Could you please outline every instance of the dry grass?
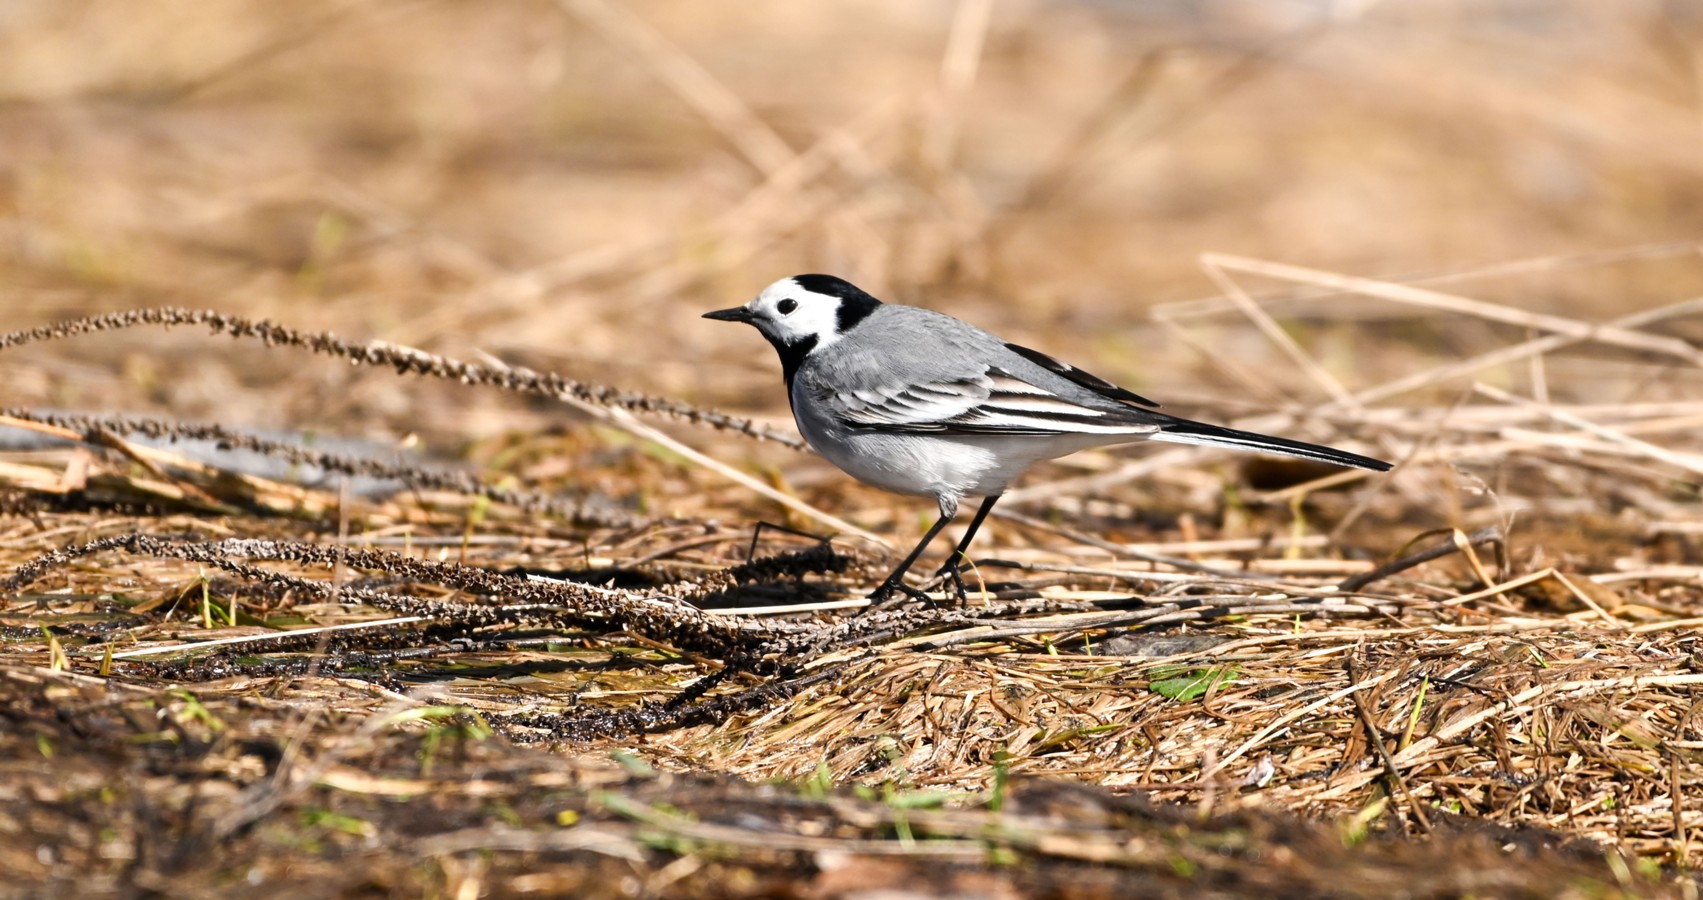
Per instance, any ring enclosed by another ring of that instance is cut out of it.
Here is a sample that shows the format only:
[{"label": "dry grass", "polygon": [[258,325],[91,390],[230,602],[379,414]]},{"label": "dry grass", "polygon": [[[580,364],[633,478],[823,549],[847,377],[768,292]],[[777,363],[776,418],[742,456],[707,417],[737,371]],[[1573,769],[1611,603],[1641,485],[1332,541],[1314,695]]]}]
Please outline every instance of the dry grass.
[{"label": "dry grass", "polygon": [[[1694,895],[1700,843],[1703,422],[1699,163],[1694,159],[1696,18],[1679,5],[1372,3],[1317,22],[1267,4],[1200,8],[875,3],[853,12],[761,3],[743,16],[688,2],[201,4],[133,9],[94,1],[19,7],[0,36],[0,304],[5,392],[0,477],[0,873],[29,892],[321,893],[841,895],[884,889],[976,895]],[[966,606],[865,611],[862,597],[926,523],[920,504],[862,489],[794,450],[769,354],[752,335],[697,322],[776,277],[816,268],[965,315],[1204,417],[1351,447],[1400,462],[1388,477],[1155,448],[1085,453],[1034,472],[988,523]]]}]

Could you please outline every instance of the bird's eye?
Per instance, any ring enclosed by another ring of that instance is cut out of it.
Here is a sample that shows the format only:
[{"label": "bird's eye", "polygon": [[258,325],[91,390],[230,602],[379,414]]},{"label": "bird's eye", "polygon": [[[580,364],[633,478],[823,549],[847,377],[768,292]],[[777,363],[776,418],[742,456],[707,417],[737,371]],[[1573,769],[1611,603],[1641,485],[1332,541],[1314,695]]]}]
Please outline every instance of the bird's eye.
[{"label": "bird's eye", "polygon": [[784,298],[777,303],[776,308],[779,313],[783,315],[788,315],[795,311],[798,306],[797,301],[791,298]]}]

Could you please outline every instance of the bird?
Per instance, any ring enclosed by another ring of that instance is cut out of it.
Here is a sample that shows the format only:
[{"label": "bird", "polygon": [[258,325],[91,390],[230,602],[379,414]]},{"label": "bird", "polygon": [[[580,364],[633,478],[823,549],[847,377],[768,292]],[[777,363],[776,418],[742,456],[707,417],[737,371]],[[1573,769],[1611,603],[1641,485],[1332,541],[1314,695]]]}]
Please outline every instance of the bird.
[{"label": "bird", "polygon": [[1334,448],[1194,421],[1160,412],[1157,403],[1047,354],[1003,339],[955,317],[925,308],[884,302],[838,276],[803,273],[776,281],[744,305],[705,313],[704,318],[753,325],[777,352],[795,425],[810,447],[855,479],[890,492],[934,498],[940,515],[915,547],[869,597],[872,603],[888,599],[897,591],[914,598],[927,597],[901,580],[969,496],[983,498],[952,555],[935,576],[951,579],[961,601],[966,590],[958,567],[977,531],[1008,486],[1034,464],[1088,448],[1150,440],[1252,451],[1375,471],[1389,471],[1391,463]]}]

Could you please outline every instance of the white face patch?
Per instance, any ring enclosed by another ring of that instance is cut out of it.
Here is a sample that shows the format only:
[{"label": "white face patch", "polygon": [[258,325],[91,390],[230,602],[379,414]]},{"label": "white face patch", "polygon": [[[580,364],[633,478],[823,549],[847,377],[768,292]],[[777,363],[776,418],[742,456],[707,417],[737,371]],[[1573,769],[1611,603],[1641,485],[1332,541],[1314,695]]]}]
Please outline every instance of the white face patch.
[{"label": "white face patch", "polygon": [[841,298],[807,290],[790,277],[771,284],[744,307],[753,315],[753,323],[766,337],[783,344],[795,344],[815,336],[815,349],[821,349],[839,339],[838,323]]}]

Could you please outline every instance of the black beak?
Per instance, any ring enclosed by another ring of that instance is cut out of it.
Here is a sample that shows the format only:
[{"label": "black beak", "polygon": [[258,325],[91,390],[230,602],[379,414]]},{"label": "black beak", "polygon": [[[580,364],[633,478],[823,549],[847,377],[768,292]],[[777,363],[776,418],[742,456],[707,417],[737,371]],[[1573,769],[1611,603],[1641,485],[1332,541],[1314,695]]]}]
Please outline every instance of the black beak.
[{"label": "black beak", "polygon": [[748,323],[753,323],[756,319],[749,310],[742,306],[714,311],[703,314],[703,318],[725,321]]}]

